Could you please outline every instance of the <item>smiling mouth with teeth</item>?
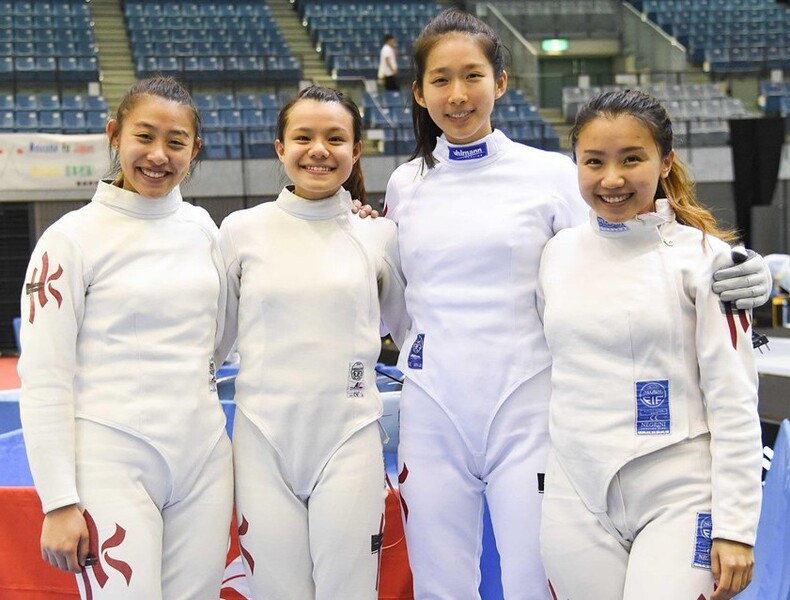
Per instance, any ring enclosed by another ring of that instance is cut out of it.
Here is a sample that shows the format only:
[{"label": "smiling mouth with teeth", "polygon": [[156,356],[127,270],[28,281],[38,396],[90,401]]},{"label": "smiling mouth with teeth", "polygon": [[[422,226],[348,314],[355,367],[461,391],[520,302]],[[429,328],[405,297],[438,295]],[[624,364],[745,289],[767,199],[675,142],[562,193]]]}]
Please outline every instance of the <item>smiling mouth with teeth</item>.
[{"label": "smiling mouth with teeth", "polygon": [[154,178],[156,179],[164,177],[167,173],[165,172],[152,171],[142,168],[141,167],[141,172],[146,176],[150,178]]},{"label": "smiling mouth with teeth", "polygon": [[620,203],[624,201],[630,197],[630,195],[621,195],[619,196],[599,196],[603,201],[610,204],[616,204]]}]

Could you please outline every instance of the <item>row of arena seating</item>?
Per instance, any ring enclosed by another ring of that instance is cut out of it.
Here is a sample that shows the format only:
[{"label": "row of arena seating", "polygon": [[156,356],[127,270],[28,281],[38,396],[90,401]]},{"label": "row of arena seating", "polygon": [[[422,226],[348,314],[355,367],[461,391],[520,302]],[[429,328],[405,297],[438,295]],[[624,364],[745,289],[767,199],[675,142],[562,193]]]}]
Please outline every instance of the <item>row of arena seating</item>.
[{"label": "row of arena seating", "polygon": [[357,1],[335,2],[328,2],[312,0],[307,0],[297,3],[299,14],[303,19],[322,16],[335,17],[359,15],[380,15],[383,7],[392,17],[407,16],[429,17],[435,13],[436,7],[435,2],[391,2],[386,0],[382,2]]},{"label": "row of arena seating", "polygon": [[97,57],[79,57],[67,56],[55,58],[51,56],[46,57],[16,56],[18,57],[0,56],[0,83],[13,82],[19,83],[32,82],[76,83],[98,81],[99,77],[99,67]]},{"label": "row of arena seating", "polygon": [[52,110],[30,111],[18,110],[14,111],[0,110],[0,133],[9,132],[30,132],[76,134],[93,133],[102,133],[105,129],[108,115],[106,111],[66,111]]},{"label": "row of arena seating", "polygon": [[[642,89],[659,99],[664,105],[673,121],[677,146],[715,146],[726,145],[729,140],[729,119],[745,118],[752,116],[745,108],[741,100],[727,96],[717,84],[670,84],[662,83],[645,86]],[[563,88],[563,113],[568,123],[572,121],[581,105],[596,95],[602,92],[622,89],[622,86],[594,86],[587,88],[570,86]]]},{"label": "row of arena seating", "polygon": [[790,69],[790,9],[772,0],[629,0],[633,5],[688,49],[690,62],[712,73],[759,72],[768,69]]},{"label": "row of arena seating", "polygon": [[619,0],[586,0],[581,2],[577,0],[532,0],[525,2],[518,0],[506,0],[495,3],[497,7],[516,29],[529,39],[553,38],[557,37],[570,38],[616,38],[620,36]]},{"label": "row of arena seating", "polygon": [[[398,3],[346,2],[319,2],[315,0],[300,2],[298,9],[304,26],[307,30],[328,71],[335,77],[355,77],[376,78],[382,41],[385,33],[393,34],[402,47],[408,47],[410,41],[417,37],[426,22],[441,10],[437,2],[402,2]],[[404,79],[410,77],[409,66],[402,60],[401,75]]]},{"label": "row of arena seating", "polygon": [[228,56],[224,57],[208,56],[187,56],[183,57],[173,56],[146,56],[138,58],[135,62],[135,70],[138,77],[142,78],[157,74],[171,75],[187,83],[209,82],[214,83],[271,83],[275,82],[296,83],[301,77],[301,62],[293,56]]},{"label": "row of arena seating", "polygon": [[125,19],[130,38],[136,74],[143,77],[156,73],[172,74],[187,82],[296,82],[302,77],[301,62],[292,54],[267,5],[259,2],[212,4],[199,4],[187,2],[138,2],[125,4]]},{"label": "row of arena seating", "polygon": [[0,41],[0,56],[11,56],[54,57],[56,58],[66,56],[98,56],[98,51],[95,43],[80,41],[60,41],[56,42],[50,41],[43,42],[21,41]]},{"label": "row of arena seating", "polygon": [[104,131],[108,116],[108,106],[103,96],[94,96],[72,93],[57,94],[53,93],[0,93],[0,132],[33,132],[77,134],[88,133],[100,133]]},{"label": "row of arena seating", "polygon": [[52,82],[69,84],[99,80],[99,70],[93,25],[87,3],[83,0],[64,0],[57,2],[30,2],[3,0],[0,4],[0,83]]},{"label": "row of arena seating", "polygon": [[[721,86],[715,83],[685,83],[679,84],[657,83],[638,87],[659,100],[667,107],[671,117],[679,120],[694,119],[722,119],[744,117],[749,115],[740,99],[727,96]],[[570,86],[563,87],[562,97],[563,115],[567,122],[572,122],[580,106],[598,94],[624,88],[618,84],[609,86],[592,86],[588,87]]]}]

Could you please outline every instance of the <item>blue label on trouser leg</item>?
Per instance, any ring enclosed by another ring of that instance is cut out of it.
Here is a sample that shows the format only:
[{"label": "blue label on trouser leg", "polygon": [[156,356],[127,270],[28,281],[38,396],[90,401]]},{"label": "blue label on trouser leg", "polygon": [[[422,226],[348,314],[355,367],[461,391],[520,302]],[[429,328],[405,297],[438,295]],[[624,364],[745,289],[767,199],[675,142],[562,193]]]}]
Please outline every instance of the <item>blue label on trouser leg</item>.
[{"label": "blue label on trouser leg", "polygon": [[411,347],[408,358],[408,367],[412,369],[423,369],[423,356],[424,340],[425,334],[421,333],[417,335]]},{"label": "blue label on trouser leg", "polygon": [[709,569],[711,568],[712,525],[711,513],[697,513],[693,566]]}]

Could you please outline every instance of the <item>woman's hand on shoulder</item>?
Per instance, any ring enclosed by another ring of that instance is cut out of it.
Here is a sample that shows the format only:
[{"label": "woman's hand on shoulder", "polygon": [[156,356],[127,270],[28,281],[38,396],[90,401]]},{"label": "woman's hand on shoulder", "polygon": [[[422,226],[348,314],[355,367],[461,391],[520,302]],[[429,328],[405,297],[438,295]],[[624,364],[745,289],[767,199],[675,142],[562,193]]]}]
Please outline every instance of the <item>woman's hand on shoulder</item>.
[{"label": "woman's hand on shoulder", "polygon": [[81,571],[89,551],[89,537],[87,525],[82,512],[76,504],[72,504],[52,510],[45,515],[40,539],[42,558],[51,565],[62,570],[77,573]]},{"label": "woman's hand on shoulder", "polygon": [[369,216],[372,218],[375,218],[379,216],[379,212],[371,207],[370,205],[366,204],[363,205],[360,200],[354,199],[352,205],[352,213],[357,214],[361,218],[365,218]]},{"label": "woman's hand on shoulder", "polygon": [[753,547],[736,541],[717,538],[712,542],[711,561],[711,568],[716,588],[710,600],[729,600],[742,591],[750,582],[752,578],[754,565],[754,556]]},{"label": "woman's hand on shoulder", "polygon": [[747,250],[742,247],[737,247],[732,250],[733,266],[717,270],[714,274],[713,292],[718,294],[722,302],[734,302],[737,309],[752,309],[765,303],[769,298],[773,284],[772,276],[767,264],[763,257],[751,250]]}]

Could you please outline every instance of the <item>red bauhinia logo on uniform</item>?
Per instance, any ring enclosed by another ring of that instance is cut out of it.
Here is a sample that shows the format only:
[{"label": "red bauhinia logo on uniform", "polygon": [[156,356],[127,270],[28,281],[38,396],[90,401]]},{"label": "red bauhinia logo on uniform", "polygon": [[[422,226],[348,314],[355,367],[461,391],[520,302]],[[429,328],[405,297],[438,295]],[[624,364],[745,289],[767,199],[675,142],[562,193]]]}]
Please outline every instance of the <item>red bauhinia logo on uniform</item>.
[{"label": "red bauhinia logo on uniform", "polygon": [[29,321],[32,325],[34,321],[37,302],[43,308],[49,301],[47,291],[57,303],[59,309],[63,299],[61,294],[54,286],[52,282],[60,278],[63,273],[63,267],[59,265],[53,274],[49,275],[49,262],[48,253],[45,252],[42,257],[42,263],[40,273],[38,267],[34,268],[32,273],[30,282],[26,283],[25,288],[25,292],[29,299],[30,308],[29,313]]},{"label": "red bauhinia logo on uniform", "polygon": [[[131,580],[133,571],[130,565],[125,561],[111,557],[106,551],[120,546],[125,539],[126,530],[116,523],[115,533],[99,545],[98,528],[91,514],[86,509],[83,513],[89,533],[89,558],[86,562],[86,566],[92,567],[93,574],[100,588],[104,588],[110,578],[109,574],[105,571],[104,564],[118,572],[123,576],[128,587]],[[85,587],[86,600],[92,600],[93,595],[87,571],[83,568],[82,573],[83,583]]]}]

